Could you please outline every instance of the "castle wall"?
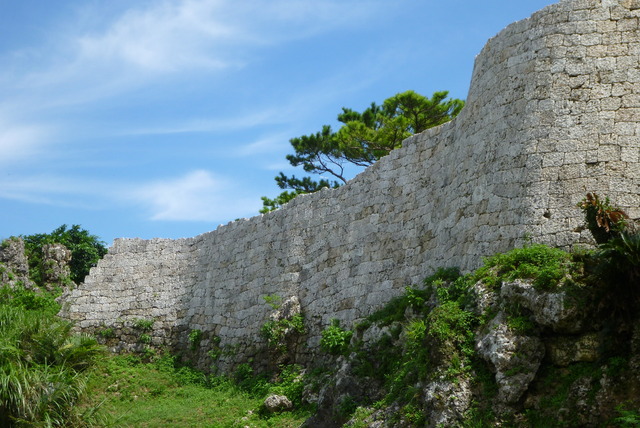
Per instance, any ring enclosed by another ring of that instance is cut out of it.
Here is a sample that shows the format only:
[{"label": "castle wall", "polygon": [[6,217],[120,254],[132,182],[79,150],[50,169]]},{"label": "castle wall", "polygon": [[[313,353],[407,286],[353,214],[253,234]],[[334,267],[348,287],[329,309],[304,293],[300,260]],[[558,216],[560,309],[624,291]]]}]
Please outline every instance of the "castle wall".
[{"label": "castle wall", "polygon": [[640,216],[640,6],[637,0],[564,0],[511,25],[490,40],[477,57],[466,106],[455,120],[407,139],[402,146],[340,188],[301,196],[276,212],[232,222],[206,234],[185,240],[118,240],[82,285],[67,295],[63,314],[88,331],[115,326],[122,344],[135,342],[134,319],[154,319],[153,343],[186,343],[189,331],[199,329],[204,333],[199,358],[206,365],[206,350],[216,346],[212,337],[220,337],[220,346],[235,350],[222,356],[222,366],[259,354],[264,343],[258,332],[271,313],[264,296],[298,297],[309,333],[304,338],[308,347],[297,352],[302,359],[317,348],[321,331],[336,317],[348,328],[439,267],[458,266],[467,271],[478,266],[483,257],[518,246],[528,240],[564,247],[591,240],[588,232],[581,230],[582,216],[576,205],[589,191],[608,196],[635,218]]}]

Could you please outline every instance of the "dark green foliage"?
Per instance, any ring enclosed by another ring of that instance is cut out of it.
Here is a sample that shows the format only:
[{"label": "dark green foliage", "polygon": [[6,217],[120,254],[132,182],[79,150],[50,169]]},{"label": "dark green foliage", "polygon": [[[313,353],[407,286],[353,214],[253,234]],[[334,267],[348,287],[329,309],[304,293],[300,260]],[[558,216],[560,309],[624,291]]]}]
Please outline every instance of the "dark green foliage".
[{"label": "dark green foliage", "polygon": [[629,234],[622,231],[619,236],[613,238],[601,245],[596,255],[598,263],[597,268],[597,274],[612,305],[615,312],[626,318],[633,316],[640,305],[640,234]]},{"label": "dark green foliage", "polygon": [[274,394],[285,395],[293,404],[296,409],[303,406],[302,400],[305,381],[302,371],[302,367],[294,364],[292,365],[284,365],[280,367],[280,371],[276,377],[275,381],[271,383],[268,392],[270,394]]},{"label": "dark green foliage", "polygon": [[335,181],[330,181],[322,179],[318,181],[313,181],[310,177],[306,177],[299,179],[294,176],[287,177],[281,172],[279,176],[275,177],[276,182],[281,189],[291,189],[284,191],[272,199],[262,195],[261,199],[263,202],[263,207],[259,212],[263,214],[277,209],[284,205],[296,197],[302,194],[314,193],[324,188],[337,188],[340,184]]},{"label": "dark green foliage", "polygon": [[238,366],[233,374],[233,378],[236,384],[244,391],[248,393],[252,396],[266,396],[269,389],[269,384],[267,374],[256,374],[250,363],[243,363]]},{"label": "dark green foliage", "polygon": [[448,91],[435,92],[430,99],[412,91],[405,91],[385,100],[382,105],[373,104],[361,113],[344,107],[336,119],[342,124],[339,130],[335,131],[328,125],[323,126],[322,130],[317,133],[290,139],[295,154],[287,155],[287,159],[293,167],[301,166],[306,173],[329,174],[336,180],[331,181],[324,179],[315,182],[308,177],[300,179],[294,176],[288,177],[281,173],[275,179],[278,186],[286,191],[274,199],[263,197],[263,213],[276,209],[300,194],[315,192],[323,188],[334,188],[346,183],[345,165],[364,167],[371,165],[394,149],[399,147],[404,139],[414,134],[449,121],[458,114],[464,105],[463,101],[456,99],[447,99]]},{"label": "dark green foliage", "polygon": [[101,258],[107,253],[107,249],[102,241],[96,236],[83,229],[78,225],[74,225],[68,229],[66,225],[62,225],[49,234],[38,234],[25,236],[21,236],[25,243],[26,254],[29,262],[30,277],[37,285],[42,286],[44,278],[43,274],[42,257],[42,246],[46,244],[52,244],[57,243],[62,244],[68,248],[71,252],[72,258],[70,264],[71,280],[77,283],[82,282],[91,269],[97,262]]},{"label": "dark green foliage", "polygon": [[349,345],[353,332],[340,327],[339,320],[333,319],[328,327],[322,331],[320,345],[323,350],[332,354],[337,355],[345,354],[348,350]]},{"label": "dark green foliage", "polygon": [[576,398],[572,396],[572,386],[579,380],[584,380],[583,384],[588,388],[587,399],[590,405],[595,401],[597,393],[601,387],[602,368],[599,363],[578,362],[564,368],[548,365],[542,366],[531,388],[535,390],[543,389],[545,393],[541,400],[539,409],[531,409],[525,413],[531,427],[543,427],[548,426],[548,421],[552,418],[556,419],[556,426],[582,426],[577,419],[579,415],[563,414],[563,417],[558,417],[561,413],[561,409],[569,407]]},{"label": "dark green foliage", "polygon": [[155,321],[151,319],[135,319],[134,322],[134,328],[138,329],[145,332],[153,330],[152,329]]},{"label": "dark green foliage", "polygon": [[435,378],[450,379],[468,375],[474,362],[474,332],[478,322],[477,318],[466,305],[472,296],[471,283],[468,276],[461,276],[457,268],[440,269],[424,281],[425,289],[406,287],[405,294],[394,299],[382,309],[370,316],[362,328],[375,324],[379,326],[391,326],[387,334],[383,334],[378,341],[363,348],[358,344],[348,350],[355,353],[354,372],[359,376],[380,381],[383,385],[384,397],[381,403],[398,409],[392,417],[396,424],[423,424],[426,410],[422,408],[421,388],[417,385]]}]

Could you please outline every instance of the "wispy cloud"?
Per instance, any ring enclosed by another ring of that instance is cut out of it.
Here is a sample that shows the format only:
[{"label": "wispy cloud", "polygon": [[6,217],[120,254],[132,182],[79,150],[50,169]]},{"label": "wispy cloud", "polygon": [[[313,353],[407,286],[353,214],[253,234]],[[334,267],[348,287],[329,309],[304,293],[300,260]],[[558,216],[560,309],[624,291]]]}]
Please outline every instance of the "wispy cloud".
[{"label": "wispy cloud", "polygon": [[214,176],[211,172],[203,170],[195,170],[181,177],[167,180],[156,181],[138,186],[128,193],[129,197],[141,202],[149,208],[151,220],[190,221],[213,221],[239,217],[244,215],[248,212],[257,212],[257,199],[247,200],[239,198],[231,183],[225,179]]},{"label": "wispy cloud", "polygon": [[40,174],[21,176],[6,175],[0,177],[0,198],[11,199],[31,203],[62,207],[73,207],[85,209],[101,209],[120,204],[137,204],[145,211],[151,220],[182,221],[204,221],[211,222],[240,217],[250,213],[257,213],[259,198],[255,194],[243,197],[230,179],[218,176],[206,170],[194,170],[181,176],[144,182],[133,182],[125,183],[116,179],[81,179],[56,175]]},{"label": "wispy cloud", "polygon": [[0,119],[0,165],[4,165],[11,164],[35,157],[39,154],[46,142],[50,141],[53,131],[49,126],[35,124],[30,124],[15,122],[11,122]]},{"label": "wispy cloud", "polygon": [[284,113],[273,108],[268,108],[264,110],[251,112],[247,114],[240,114],[232,116],[209,118],[190,119],[179,122],[166,124],[159,126],[128,129],[122,131],[122,135],[157,135],[208,132],[222,132],[248,128],[268,124],[279,123],[284,121]]},{"label": "wispy cloud", "polygon": [[[54,35],[43,51],[26,55],[9,54],[7,60],[12,60],[12,77],[17,85],[23,87],[39,87],[66,84],[84,86],[98,83],[113,94],[114,89],[131,85],[148,85],[150,79],[199,71],[208,72],[243,66],[254,58],[254,49],[331,31],[338,27],[360,25],[381,9],[385,2],[358,2],[279,0],[268,2],[249,0],[241,2],[229,0],[167,0],[159,2],[144,3],[148,7],[132,6],[98,26],[99,30],[86,31],[81,22],[66,22],[64,33]],[[83,15],[101,15],[104,11],[92,4],[85,7]],[[25,59],[27,68],[32,68],[37,57],[36,71],[25,72],[18,62]],[[93,16],[92,21],[100,21]]]},{"label": "wispy cloud", "polygon": [[[365,24],[368,18],[390,6],[381,1],[277,0],[266,2],[251,0],[240,2],[229,0],[166,0],[157,2],[133,3],[126,10],[104,12],[109,6],[93,3],[83,6],[82,13],[65,15],[69,21],[56,24],[46,45],[1,54],[0,59],[5,65],[0,70],[0,108],[7,109],[25,117],[28,122],[47,115],[59,114],[61,108],[93,107],[98,102],[124,95],[130,96],[133,90],[167,84],[169,79],[188,80],[193,73],[216,80],[216,72],[244,67],[259,58],[264,47],[328,32],[340,27],[348,28]],[[203,132],[282,120],[286,115],[286,105],[279,114],[269,105],[236,116],[216,119],[196,118],[160,127],[148,127],[131,133],[158,133]],[[12,141],[22,140],[25,151],[43,141],[42,134],[13,125],[11,132]],[[291,111],[297,110],[294,104],[304,104],[299,98],[291,101]]]},{"label": "wispy cloud", "polygon": [[289,146],[288,142],[291,137],[291,134],[280,133],[272,135],[266,136],[248,144],[243,145],[235,151],[234,155],[241,157],[259,155],[267,153],[272,153],[276,151],[285,149]]},{"label": "wispy cloud", "polygon": [[0,176],[0,198],[16,200],[30,203],[57,206],[72,207],[86,209],[98,209],[102,204],[98,202],[97,193],[102,200],[109,199],[109,189],[113,189],[113,184],[86,178],[80,179],[49,174],[24,174],[20,171]]}]

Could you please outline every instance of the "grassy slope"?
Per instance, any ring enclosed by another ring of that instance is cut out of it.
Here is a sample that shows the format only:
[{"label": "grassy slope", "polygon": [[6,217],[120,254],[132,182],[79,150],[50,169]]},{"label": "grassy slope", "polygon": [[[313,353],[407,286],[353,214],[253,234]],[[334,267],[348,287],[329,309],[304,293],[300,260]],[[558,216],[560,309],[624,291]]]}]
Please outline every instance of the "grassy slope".
[{"label": "grassy slope", "polygon": [[154,362],[142,363],[136,356],[109,356],[100,363],[92,375],[86,394],[81,406],[89,408],[99,406],[98,417],[105,426],[165,427],[169,426],[190,427],[297,427],[309,416],[308,412],[285,413],[269,417],[261,414],[259,410],[269,388],[265,387],[260,391],[243,390],[230,380],[218,377],[208,378],[197,372],[186,367],[178,368],[174,366],[175,360],[168,356],[157,357]]}]

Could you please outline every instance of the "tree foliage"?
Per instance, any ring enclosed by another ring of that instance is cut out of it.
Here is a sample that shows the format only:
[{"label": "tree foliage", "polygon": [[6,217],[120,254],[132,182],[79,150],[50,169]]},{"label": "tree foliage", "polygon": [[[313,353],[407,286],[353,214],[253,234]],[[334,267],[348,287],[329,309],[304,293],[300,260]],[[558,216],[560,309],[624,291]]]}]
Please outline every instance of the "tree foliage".
[{"label": "tree foliage", "polygon": [[403,140],[414,134],[444,123],[456,116],[464,106],[464,101],[457,99],[447,99],[448,91],[435,92],[430,99],[411,90],[395,95],[387,99],[380,105],[373,103],[361,113],[349,108],[343,108],[336,118],[343,125],[335,132],[330,125],[324,125],[321,131],[314,134],[306,135],[289,140],[295,152],[286,157],[290,164],[295,167],[301,166],[306,173],[332,176],[332,180],[322,179],[316,182],[309,177],[300,179],[294,176],[288,177],[281,172],[275,179],[278,186],[285,191],[274,199],[263,197],[263,213],[274,210],[300,194],[316,192],[322,188],[334,188],[346,183],[345,168],[348,164],[366,168],[394,149],[400,147]]},{"label": "tree foliage", "polygon": [[70,264],[71,280],[77,283],[82,282],[92,266],[107,253],[107,249],[104,243],[96,236],[83,229],[78,225],[73,225],[67,229],[67,225],[63,225],[48,234],[37,234],[25,236],[21,236],[25,243],[25,248],[29,263],[30,277],[39,286],[43,286],[42,247],[47,244],[52,244],[57,243],[62,244],[70,250],[72,258]]}]

